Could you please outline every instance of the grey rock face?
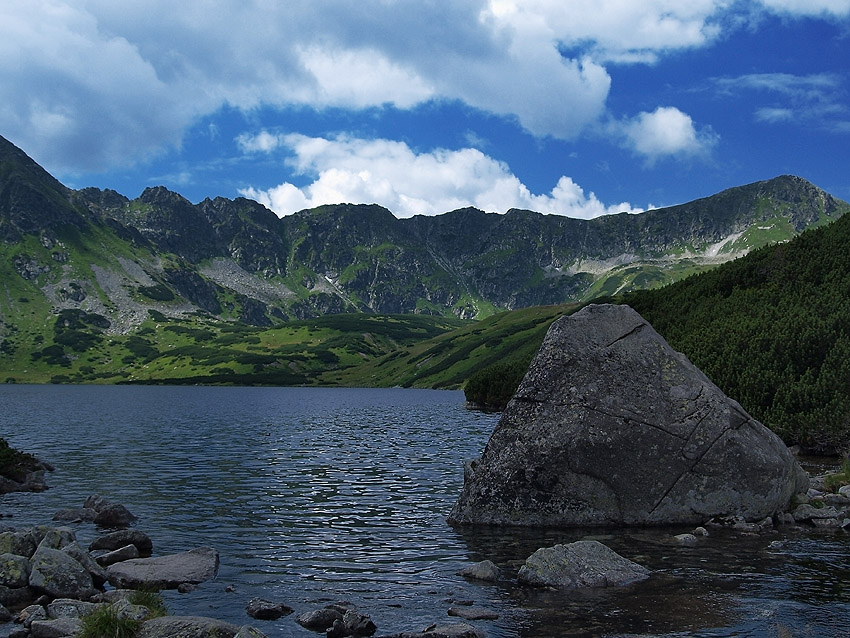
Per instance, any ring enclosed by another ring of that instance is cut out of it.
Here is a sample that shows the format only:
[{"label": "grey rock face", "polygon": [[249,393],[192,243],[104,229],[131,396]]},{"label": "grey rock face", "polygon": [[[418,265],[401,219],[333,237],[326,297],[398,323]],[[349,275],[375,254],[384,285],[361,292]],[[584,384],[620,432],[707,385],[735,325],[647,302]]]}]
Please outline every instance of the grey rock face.
[{"label": "grey rock face", "polygon": [[27,586],[31,569],[30,562],[26,557],[7,553],[5,554],[0,554],[0,585],[11,588],[18,588]]},{"label": "grey rock face", "polygon": [[45,593],[53,598],[87,599],[96,593],[91,576],[85,568],[67,554],[59,550],[41,547],[36,552],[32,559],[29,585],[34,588]]},{"label": "grey rock face", "polygon": [[110,566],[107,570],[109,582],[118,588],[149,589],[173,589],[184,583],[200,583],[212,579],[217,575],[219,564],[218,551],[208,547],[202,547],[181,553],[151,558],[141,558],[123,561]]},{"label": "grey rock face", "polygon": [[648,578],[650,573],[648,569],[621,556],[598,541],[578,541],[570,544],[539,549],[528,558],[518,574],[518,581],[524,585],[569,588],[622,586]]},{"label": "grey rock face", "polygon": [[260,598],[252,598],[246,606],[246,613],[253,618],[263,620],[275,620],[285,615],[293,613],[293,609],[282,603],[277,603]]},{"label": "grey rock face", "polygon": [[680,353],[675,352],[639,314],[627,306],[594,305],[555,321],[516,393],[503,414],[480,459],[467,464],[463,491],[448,519],[451,523],[577,526],[701,523],[716,515],[736,514],[753,521],[788,508],[792,496],[808,487],[806,475],[781,440],[729,398]]},{"label": "grey rock face", "polygon": [[240,627],[218,620],[202,617],[176,616],[166,616],[149,620],[144,623],[137,634],[137,638],[233,638],[240,631]]}]

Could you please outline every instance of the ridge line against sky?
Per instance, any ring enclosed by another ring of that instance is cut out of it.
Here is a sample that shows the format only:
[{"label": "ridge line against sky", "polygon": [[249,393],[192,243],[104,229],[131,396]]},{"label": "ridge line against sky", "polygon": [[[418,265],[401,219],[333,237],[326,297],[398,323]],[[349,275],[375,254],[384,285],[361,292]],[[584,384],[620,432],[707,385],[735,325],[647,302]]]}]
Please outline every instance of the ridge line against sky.
[{"label": "ridge line against sky", "polygon": [[174,4],[158,0],[122,3],[111,0],[0,0],[0,132],[69,186],[112,188],[134,198],[147,186],[162,184],[196,202],[206,197],[252,197],[281,215],[317,205],[342,202],[382,204],[400,217],[444,212],[468,205],[499,213],[515,207],[582,218],[680,203],[781,174],[798,174],[842,199],[850,199],[850,0],[438,0],[291,0],[287,2],[200,0]]}]

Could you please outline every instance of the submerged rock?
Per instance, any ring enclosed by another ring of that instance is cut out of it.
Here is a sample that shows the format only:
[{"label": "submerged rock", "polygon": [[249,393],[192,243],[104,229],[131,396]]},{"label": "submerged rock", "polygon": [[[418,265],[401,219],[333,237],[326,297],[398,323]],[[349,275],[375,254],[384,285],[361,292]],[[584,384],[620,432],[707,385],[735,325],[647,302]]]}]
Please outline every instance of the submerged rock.
[{"label": "submerged rock", "polygon": [[457,574],[466,578],[488,582],[497,582],[500,576],[500,569],[491,560],[485,560],[460,570]]},{"label": "submerged rock", "polygon": [[466,465],[463,490],[448,519],[451,523],[576,526],[601,525],[699,524],[714,516],[735,514],[753,522],[788,508],[792,495],[807,490],[807,477],[783,442],[721,391],[683,355],[674,351],[639,314],[627,306],[593,305],[553,323],[539,351],[491,437],[480,460]]},{"label": "submerged rock", "polygon": [[590,540],[540,549],[530,556],[519,572],[518,581],[524,585],[563,588],[575,588],[621,586],[649,578],[650,573],[648,569],[621,556],[600,542]]}]

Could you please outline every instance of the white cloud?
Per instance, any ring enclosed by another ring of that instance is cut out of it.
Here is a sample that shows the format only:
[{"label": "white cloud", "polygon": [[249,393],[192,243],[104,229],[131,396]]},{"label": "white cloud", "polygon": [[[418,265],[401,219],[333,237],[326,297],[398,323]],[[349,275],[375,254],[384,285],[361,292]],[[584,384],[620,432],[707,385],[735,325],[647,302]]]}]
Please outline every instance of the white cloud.
[{"label": "white cloud", "polygon": [[850,15],[850,0],[762,0],[764,6],[770,10],[777,12],[782,12],[794,15],[807,16],[813,16],[828,15],[840,18]]},{"label": "white cloud", "polygon": [[635,153],[644,157],[651,163],[665,157],[673,156],[684,157],[706,157],[719,139],[710,129],[697,130],[691,117],[674,107],[660,107],[652,112],[643,112],[627,122],[614,125],[622,132],[624,145]]},{"label": "white cloud", "polygon": [[238,139],[244,150],[284,149],[292,155],[286,162],[295,172],[312,180],[300,187],[288,182],[267,190],[244,188],[240,194],[259,201],[281,215],[324,204],[346,203],[378,203],[402,218],[418,214],[438,214],[466,206],[474,206],[489,212],[504,212],[510,208],[521,208],[582,218],[590,218],[615,212],[639,212],[627,203],[606,206],[592,193],[588,194],[568,177],[561,177],[550,193],[535,195],[512,173],[507,165],[471,148],[418,153],[402,142],[381,139],[369,140],[345,137],[330,139],[291,134],[278,136],[263,132],[254,136],[244,135]]},{"label": "white cloud", "polygon": [[[179,146],[186,131],[200,118],[228,105],[248,112],[259,107],[307,106],[360,109],[390,104],[404,110],[429,100],[456,100],[489,113],[512,118],[535,136],[573,140],[605,118],[612,79],[606,64],[651,62],[678,50],[712,45],[743,4],[726,0],[463,0],[448,2],[403,2],[399,0],[295,0],[284,2],[210,0],[203,2],[84,0],[31,0],[0,3],[0,130],[54,170],[98,170],[131,163],[168,147]],[[794,16],[847,17],[849,0],[761,0],[763,10]]]},{"label": "white cloud", "polygon": [[772,96],[773,104],[755,107],[754,114],[756,121],[764,123],[794,123],[840,131],[845,126],[850,110],[846,104],[845,79],[836,73],[824,73],[801,76],[783,73],[767,73],[765,74],[750,74],[738,77],[717,79],[713,82],[724,95],[733,95],[748,92],[755,92]]}]

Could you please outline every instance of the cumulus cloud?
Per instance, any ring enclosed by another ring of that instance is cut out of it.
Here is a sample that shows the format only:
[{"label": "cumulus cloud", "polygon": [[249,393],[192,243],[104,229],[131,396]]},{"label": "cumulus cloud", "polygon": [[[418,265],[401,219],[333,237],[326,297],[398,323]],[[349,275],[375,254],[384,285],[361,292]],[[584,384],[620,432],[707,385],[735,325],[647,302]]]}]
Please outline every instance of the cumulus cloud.
[{"label": "cumulus cloud", "polygon": [[314,206],[348,202],[381,204],[402,218],[418,214],[438,214],[471,205],[489,212],[504,212],[511,207],[584,218],[619,212],[640,212],[627,203],[605,205],[592,193],[587,193],[569,177],[563,176],[548,194],[534,194],[513,174],[508,166],[473,148],[454,150],[439,149],[428,152],[416,152],[403,142],[382,139],[370,140],[349,137],[323,138],[294,134],[278,135],[263,132],[253,135],[243,135],[237,140],[243,150],[260,152],[283,151],[289,156],[286,162],[294,172],[308,179],[303,187],[287,182],[269,189],[244,188],[240,193],[264,204],[281,216]]},{"label": "cumulus cloud", "polygon": [[652,112],[642,112],[631,120],[614,125],[621,132],[624,145],[651,163],[665,157],[706,157],[717,143],[718,137],[708,128],[698,130],[690,116],[674,107],[660,107]]},{"label": "cumulus cloud", "polygon": [[[535,136],[572,140],[604,118],[611,81],[606,65],[612,62],[650,63],[673,51],[707,45],[718,39],[724,19],[739,6],[726,0],[464,0],[448,3],[383,0],[322,0],[270,3],[259,0],[178,3],[162,0],[128,3],[109,0],[30,0],[0,4],[0,130],[57,170],[95,170],[133,162],[167,147],[179,146],[184,132],[201,117],[226,106],[244,109],[298,105],[357,109],[387,105],[405,109],[429,100],[457,100],[487,112],[513,119]],[[847,16],[849,0],[762,0],[764,10],[796,15]]]}]

